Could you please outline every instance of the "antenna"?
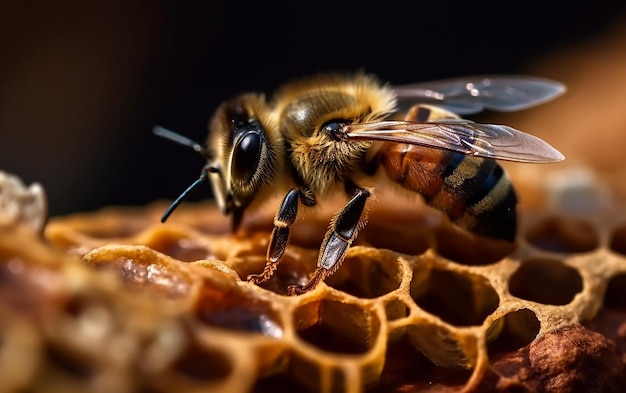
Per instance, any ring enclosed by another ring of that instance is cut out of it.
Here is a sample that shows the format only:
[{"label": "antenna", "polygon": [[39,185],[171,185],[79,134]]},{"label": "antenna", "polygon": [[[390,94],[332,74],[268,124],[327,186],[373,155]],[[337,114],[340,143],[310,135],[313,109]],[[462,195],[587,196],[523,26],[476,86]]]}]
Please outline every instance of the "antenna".
[{"label": "antenna", "polygon": [[197,189],[198,189],[203,182],[206,181],[207,178],[203,173],[199,178],[180,194],[176,200],[172,202],[172,203],[167,209],[164,213],[161,218],[162,223],[166,221],[171,214],[180,204],[183,201]]},{"label": "antenna", "polygon": [[160,126],[155,126],[153,129],[153,133],[158,136],[169,140],[185,146],[191,147],[195,151],[201,154],[203,157],[208,158],[208,152],[206,148],[200,144],[182,135],[170,130]]},{"label": "antenna", "polygon": [[[200,144],[182,135],[160,126],[155,126],[153,129],[153,133],[158,136],[164,138],[182,145],[190,147],[195,151],[199,153],[204,157],[208,159],[210,155],[207,149]],[[180,194],[165,211],[161,218],[161,222],[165,222],[171,214],[177,207],[207,180],[206,172],[213,169],[207,166],[203,170],[199,178]]]}]

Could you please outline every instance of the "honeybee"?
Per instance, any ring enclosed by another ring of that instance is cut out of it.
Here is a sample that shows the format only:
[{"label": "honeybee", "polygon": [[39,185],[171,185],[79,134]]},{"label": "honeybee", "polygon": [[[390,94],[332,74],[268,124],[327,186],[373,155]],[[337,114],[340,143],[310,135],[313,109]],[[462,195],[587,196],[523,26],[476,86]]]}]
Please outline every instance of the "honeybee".
[{"label": "honeybee", "polygon": [[278,184],[287,184],[286,193],[275,215],[263,272],[247,276],[248,281],[258,284],[270,279],[282,259],[290,237],[290,227],[299,215],[299,209],[313,206],[339,189],[346,194],[348,201],[333,217],[321,244],[316,269],[305,284],[288,286],[289,295],[301,294],[311,290],[337,270],[358,234],[366,225],[366,204],[376,192],[374,188],[362,186],[360,181],[382,170],[388,184],[419,194],[428,205],[443,212],[454,224],[479,236],[514,242],[517,223],[516,212],[517,198],[513,185],[496,159],[533,163],[557,162],[564,159],[563,155],[541,139],[504,125],[480,124],[459,117],[487,109],[503,111],[521,110],[550,100],[564,92],[565,86],[552,80],[526,76],[477,76],[398,86],[391,86],[364,72],[349,75],[323,74],[285,84],[267,100],[263,94],[246,93],[226,101],[220,105],[210,121],[207,142],[203,145],[160,127],[154,129],[155,134],[193,148],[207,160],[199,178],[176,199],[163,215],[162,222],[193,191],[206,181],[211,183],[216,201],[224,215],[232,215],[233,231],[240,226],[244,213],[276,192]]}]

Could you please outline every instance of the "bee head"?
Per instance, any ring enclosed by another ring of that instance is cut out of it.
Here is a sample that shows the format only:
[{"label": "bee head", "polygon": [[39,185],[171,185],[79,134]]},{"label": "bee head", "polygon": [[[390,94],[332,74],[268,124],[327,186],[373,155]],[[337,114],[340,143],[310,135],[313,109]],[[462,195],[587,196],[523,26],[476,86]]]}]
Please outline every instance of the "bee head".
[{"label": "bee head", "polygon": [[206,158],[207,162],[203,168],[200,177],[185,190],[169,207],[163,215],[161,221],[165,221],[178,205],[207,180],[211,185],[216,202],[224,215],[233,214],[233,230],[237,229],[241,223],[244,211],[263,188],[273,180],[280,162],[277,158],[278,153],[276,147],[282,143],[277,132],[266,132],[274,129],[262,95],[245,94],[220,105],[209,123],[209,135],[205,146],[161,127],[155,127],[154,131],[157,135],[192,148]]},{"label": "bee head", "polygon": [[207,162],[206,172],[212,186],[216,200],[223,213],[233,215],[233,229],[237,229],[243,216],[243,212],[274,178],[281,161],[278,157],[282,141],[271,117],[263,96],[255,94],[243,94],[220,105],[209,123],[209,132],[207,142],[207,149],[211,158]]}]

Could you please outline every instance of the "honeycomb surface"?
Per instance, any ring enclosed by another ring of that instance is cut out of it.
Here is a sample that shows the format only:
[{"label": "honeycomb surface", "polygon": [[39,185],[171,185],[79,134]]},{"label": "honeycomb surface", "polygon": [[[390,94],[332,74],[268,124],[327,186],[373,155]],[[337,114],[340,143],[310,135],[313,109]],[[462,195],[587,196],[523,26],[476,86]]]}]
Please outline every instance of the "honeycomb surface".
[{"label": "honeycomb surface", "polygon": [[[302,296],[286,296],[287,285],[302,282],[314,270],[317,248],[292,243],[274,278],[259,287],[240,279],[263,268],[269,236],[263,229],[236,236],[228,234],[226,221],[209,202],[184,205],[170,224],[158,223],[166,203],[157,203],[144,208],[117,208],[53,219],[42,237],[28,228],[5,228],[0,239],[0,306],[1,318],[0,375],[3,391],[77,391],[241,392],[290,391],[295,388],[311,391],[381,392],[394,391],[595,391],[619,391],[625,382],[626,317],[626,215],[622,206],[606,206],[578,216],[552,208],[525,212],[517,248],[499,260],[481,263],[452,260],[429,248],[418,254],[408,254],[364,244],[353,247],[338,272],[315,290]],[[552,190],[562,206],[568,206],[571,189]],[[588,198],[596,198],[595,189],[588,189]]]}]

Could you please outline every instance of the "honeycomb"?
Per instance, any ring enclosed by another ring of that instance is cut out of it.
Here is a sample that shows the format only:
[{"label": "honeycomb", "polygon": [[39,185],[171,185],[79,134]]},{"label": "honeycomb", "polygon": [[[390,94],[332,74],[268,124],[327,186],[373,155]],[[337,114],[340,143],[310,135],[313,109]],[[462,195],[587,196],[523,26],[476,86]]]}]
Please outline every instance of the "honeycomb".
[{"label": "honeycomb", "polygon": [[[263,270],[273,210],[249,219],[244,232],[233,235],[228,232],[229,223],[210,201],[183,204],[166,225],[158,222],[169,202],[158,202],[142,207],[107,207],[98,211],[51,218],[44,229],[45,207],[40,189],[31,190],[6,175],[0,183],[0,256],[0,392],[280,392],[284,391],[357,392],[622,392],[626,383],[626,166],[609,161],[610,153],[624,145],[623,99],[608,97],[600,104],[593,90],[606,67],[611,67],[612,84],[626,80],[625,61],[603,62],[591,55],[583,75],[563,76],[571,91],[563,100],[529,113],[507,115],[510,122],[549,141],[566,155],[567,163],[541,166],[505,164],[520,194],[520,227],[514,249],[502,249],[495,245],[473,244],[434,229],[440,225],[435,216],[415,208],[416,233],[394,233],[392,224],[406,213],[374,209],[371,223],[392,223],[386,228],[368,225],[338,271],[314,290],[300,296],[286,296],[287,286],[304,282],[314,268],[327,220],[319,216],[294,224],[294,237],[275,276],[258,287],[245,281],[245,276]],[[613,122],[604,138],[594,138],[594,149],[586,149],[591,124],[579,116],[604,112]],[[574,62],[567,54],[542,66],[561,72]],[[541,129],[564,130],[560,137],[533,131]],[[433,235],[441,246],[432,248]]]},{"label": "honeycomb", "polygon": [[[158,219],[168,204],[160,202],[141,208],[113,208],[56,218],[47,224],[43,237],[34,227],[19,223],[1,226],[0,249],[0,390],[4,392],[137,392],[255,392],[300,390],[329,392],[450,391],[620,391],[626,379],[626,210],[604,195],[597,184],[550,180],[555,186],[545,192],[547,208],[524,211],[517,247],[499,260],[480,263],[450,259],[429,247],[416,253],[402,253],[363,242],[351,248],[341,268],[313,291],[300,296],[286,296],[286,286],[304,282],[315,266],[317,248],[296,237],[274,277],[259,287],[240,279],[263,268],[269,238],[267,230],[254,229],[243,235],[228,234],[228,222],[209,201],[182,206],[170,223],[160,224]],[[578,178],[570,172],[562,174],[565,179]]]}]

